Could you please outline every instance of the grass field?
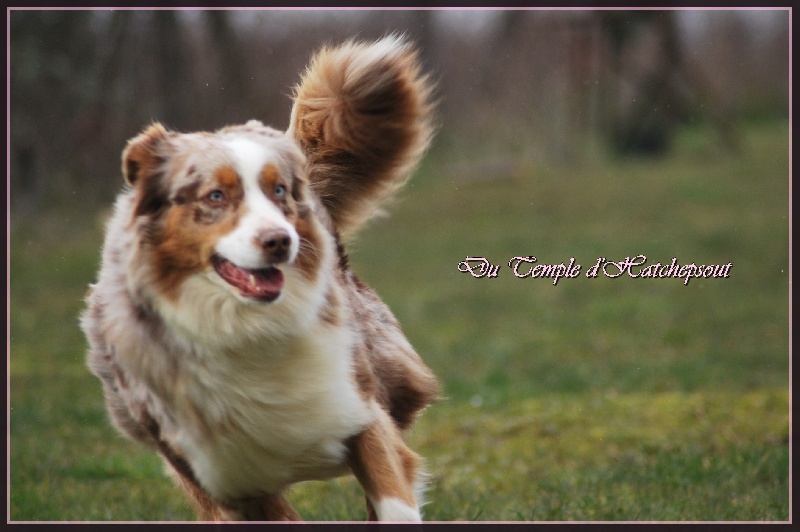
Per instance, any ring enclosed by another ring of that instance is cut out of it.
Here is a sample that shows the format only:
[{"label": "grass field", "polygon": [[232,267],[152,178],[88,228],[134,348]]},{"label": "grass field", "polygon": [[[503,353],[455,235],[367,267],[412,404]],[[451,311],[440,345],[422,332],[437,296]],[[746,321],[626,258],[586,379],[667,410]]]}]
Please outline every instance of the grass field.
[{"label": "grass field", "polygon": [[[515,178],[466,180],[456,173],[453,152],[434,151],[386,218],[375,221],[356,243],[351,259],[356,269],[392,307],[413,344],[442,379],[448,399],[428,410],[410,436],[414,448],[426,457],[431,477],[427,520],[556,521],[586,520],[709,521],[784,521],[789,519],[789,136],[786,124],[749,127],[741,153],[722,153],[702,131],[683,132],[673,155],[663,160],[607,161],[556,166],[529,165]],[[188,504],[164,476],[158,458],[120,437],[107,422],[99,382],[84,368],[85,342],[76,326],[84,292],[96,273],[101,237],[97,214],[87,213],[77,193],[72,201],[37,217],[16,213],[12,219],[10,270],[10,520],[193,520]],[[614,261],[641,254],[653,262],[732,264],[728,279],[679,279],[587,278],[582,274],[601,256]],[[307,520],[359,520],[365,517],[360,489],[353,480],[297,485],[289,497]],[[516,278],[507,263],[513,257],[532,255],[546,265],[576,260],[582,267],[580,278],[559,280]],[[497,278],[474,278],[457,267],[467,257],[485,257],[500,268]]]}]

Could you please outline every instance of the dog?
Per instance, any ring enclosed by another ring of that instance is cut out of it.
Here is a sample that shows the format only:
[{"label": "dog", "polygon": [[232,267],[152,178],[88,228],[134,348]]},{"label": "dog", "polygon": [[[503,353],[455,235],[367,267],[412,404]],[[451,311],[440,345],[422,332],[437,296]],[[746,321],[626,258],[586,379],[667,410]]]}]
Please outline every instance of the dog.
[{"label": "dog", "polygon": [[420,457],[407,446],[403,435],[422,410],[440,398],[440,383],[409,343],[389,309],[351,269],[345,245],[410,176],[432,139],[433,83],[423,74],[417,49],[403,36],[391,35],[373,42],[351,40],[316,52],[295,88],[289,128],[280,132],[255,120],[210,132],[178,133],[155,122],[129,141],[122,154],[123,189],[108,220],[99,275],[89,289],[80,323],[89,343],[88,367],[102,381],[109,418],[122,433],[161,454],[167,470],[190,497],[201,520],[301,520],[284,495],[292,484],[353,474],[365,490],[368,520],[420,521],[424,475]]}]

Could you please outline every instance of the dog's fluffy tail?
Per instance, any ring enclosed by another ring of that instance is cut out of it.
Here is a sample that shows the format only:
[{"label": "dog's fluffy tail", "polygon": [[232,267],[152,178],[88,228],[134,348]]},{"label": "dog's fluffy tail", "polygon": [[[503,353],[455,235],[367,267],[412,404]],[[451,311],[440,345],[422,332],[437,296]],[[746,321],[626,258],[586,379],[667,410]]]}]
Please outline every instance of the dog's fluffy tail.
[{"label": "dog's fluffy tail", "polygon": [[314,56],[296,89],[289,131],[299,143],[308,159],[311,185],[326,208],[336,228],[345,239],[352,234],[379,210],[380,203],[404,184],[430,142],[432,134],[432,89],[427,77],[422,74],[416,50],[400,36],[389,36],[371,44],[349,41],[340,46],[324,48]]}]

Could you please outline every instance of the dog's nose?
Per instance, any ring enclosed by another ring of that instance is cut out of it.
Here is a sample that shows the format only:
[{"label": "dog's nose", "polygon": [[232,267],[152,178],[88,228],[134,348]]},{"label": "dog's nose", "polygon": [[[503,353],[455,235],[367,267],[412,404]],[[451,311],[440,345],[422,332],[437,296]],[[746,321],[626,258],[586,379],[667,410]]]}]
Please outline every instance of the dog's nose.
[{"label": "dog's nose", "polygon": [[258,245],[262,248],[269,262],[275,264],[285,262],[288,258],[291,245],[291,237],[287,231],[283,229],[262,230],[257,236]]}]

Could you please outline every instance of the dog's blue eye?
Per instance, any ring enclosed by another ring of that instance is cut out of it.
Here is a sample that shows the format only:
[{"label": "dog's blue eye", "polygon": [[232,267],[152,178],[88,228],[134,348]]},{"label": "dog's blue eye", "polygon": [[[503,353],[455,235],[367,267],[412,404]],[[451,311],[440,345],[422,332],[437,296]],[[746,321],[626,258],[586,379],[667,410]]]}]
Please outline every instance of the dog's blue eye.
[{"label": "dog's blue eye", "polygon": [[219,190],[212,190],[207,196],[208,200],[214,203],[219,203],[225,201],[226,198],[224,193]]},{"label": "dog's blue eye", "polygon": [[282,197],[285,195],[286,191],[286,187],[283,185],[277,185],[274,190],[275,195],[278,197]]}]

